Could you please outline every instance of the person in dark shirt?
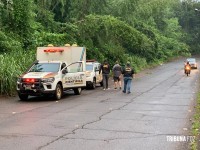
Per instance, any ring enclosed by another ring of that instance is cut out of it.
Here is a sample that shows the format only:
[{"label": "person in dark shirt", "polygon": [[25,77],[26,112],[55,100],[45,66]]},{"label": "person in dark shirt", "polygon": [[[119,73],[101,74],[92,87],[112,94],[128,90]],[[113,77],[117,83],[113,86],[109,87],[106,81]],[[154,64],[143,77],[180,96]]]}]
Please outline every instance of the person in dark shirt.
[{"label": "person in dark shirt", "polygon": [[117,60],[115,64],[116,65],[114,65],[112,70],[113,72],[114,87],[114,89],[117,89],[117,85],[118,85],[120,90],[121,90],[121,81],[122,69]]},{"label": "person in dark shirt", "polygon": [[108,82],[110,70],[110,66],[107,61],[106,59],[104,62],[100,67],[99,74],[100,74],[102,70],[103,80],[103,90],[108,89],[109,89],[108,86]]},{"label": "person in dark shirt", "polygon": [[127,94],[128,94],[132,93],[130,92],[132,80],[134,76],[134,71],[131,67],[130,62],[127,62],[126,66],[125,67],[122,72],[122,73],[124,76],[124,86],[123,93],[126,93],[127,90]]}]

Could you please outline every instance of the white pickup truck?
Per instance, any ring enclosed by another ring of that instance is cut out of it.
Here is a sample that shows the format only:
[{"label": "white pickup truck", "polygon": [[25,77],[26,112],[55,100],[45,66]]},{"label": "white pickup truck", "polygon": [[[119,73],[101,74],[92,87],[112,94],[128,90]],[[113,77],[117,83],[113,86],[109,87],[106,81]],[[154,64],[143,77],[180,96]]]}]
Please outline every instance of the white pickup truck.
[{"label": "white pickup truck", "polygon": [[82,87],[86,87],[86,51],[85,47],[79,47],[67,45],[63,47],[37,47],[37,59],[29,69],[22,75],[18,78],[17,83],[17,89],[18,95],[21,100],[27,100],[29,95],[31,96],[52,95],[58,100],[62,98],[63,91],[69,89],[73,89],[75,94],[79,95],[82,91]]},{"label": "white pickup truck", "polygon": [[86,84],[87,88],[91,88],[94,89],[96,88],[96,84],[101,84],[99,85],[103,86],[102,75],[103,74],[99,74],[100,65],[101,65],[100,63],[94,60],[86,60]]}]

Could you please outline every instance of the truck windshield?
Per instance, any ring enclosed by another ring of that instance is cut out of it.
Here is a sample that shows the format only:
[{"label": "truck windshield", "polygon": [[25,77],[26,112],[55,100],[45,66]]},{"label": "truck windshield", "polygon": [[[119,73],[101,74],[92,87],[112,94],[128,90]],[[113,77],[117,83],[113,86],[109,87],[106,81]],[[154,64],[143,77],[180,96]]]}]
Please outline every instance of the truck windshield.
[{"label": "truck windshield", "polygon": [[58,72],[59,71],[60,63],[38,63],[34,65],[33,65],[29,71],[30,72]]},{"label": "truck windshield", "polygon": [[86,71],[93,71],[93,65],[88,65],[87,63],[86,67]]}]

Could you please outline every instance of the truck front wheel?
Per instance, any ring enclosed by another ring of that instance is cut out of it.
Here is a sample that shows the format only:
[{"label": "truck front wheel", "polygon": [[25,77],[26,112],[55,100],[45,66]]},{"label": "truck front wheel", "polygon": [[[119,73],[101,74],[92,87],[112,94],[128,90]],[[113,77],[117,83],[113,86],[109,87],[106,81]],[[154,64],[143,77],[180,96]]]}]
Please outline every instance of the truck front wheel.
[{"label": "truck front wheel", "polygon": [[62,88],[60,84],[57,84],[55,92],[55,96],[56,100],[60,100],[62,98],[63,92]]},{"label": "truck front wheel", "polygon": [[25,101],[28,99],[28,95],[26,94],[22,94],[18,93],[18,95],[20,99],[20,100]]},{"label": "truck front wheel", "polygon": [[74,89],[75,96],[76,95],[80,95],[82,90],[81,88],[78,88]]}]

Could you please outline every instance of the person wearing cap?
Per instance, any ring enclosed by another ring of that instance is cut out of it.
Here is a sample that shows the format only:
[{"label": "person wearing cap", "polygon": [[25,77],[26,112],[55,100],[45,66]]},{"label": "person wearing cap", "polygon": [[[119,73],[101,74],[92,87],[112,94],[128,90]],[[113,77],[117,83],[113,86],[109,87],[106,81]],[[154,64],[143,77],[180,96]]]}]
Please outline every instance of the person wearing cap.
[{"label": "person wearing cap", "polygon": [[116,61],[115,64],[112,69],[113,73],[114,87],[114,89],[117,89],[117,85],[118,85],[120,90],[121,90],[121,80],[122,70],[121,66],[120,66],[118,61]]},{"label": "person wearing cap", "polygon": [[104,60],[104,63],[100,66],[99,73],[100,74],[102,70],[103,80],[103,90],[109,89],[108,86],[108,82],[110,70],[110,66],[107,61],[108,60]]},{"label": "person wearing cap", "polygon": [[124,77],[124,86],[123,93],[126,93],[127,91],[127,95],[128,94],[132,93],[130,92],[132,80],[134,76],[134,71],[130,64],[130,62],[127,62],[126,66],[125,67],[122,72],[122,73]]}]

